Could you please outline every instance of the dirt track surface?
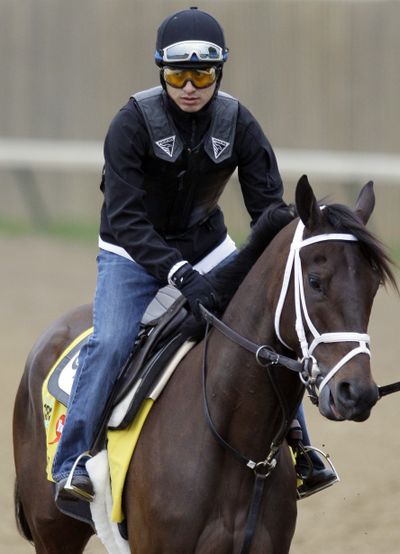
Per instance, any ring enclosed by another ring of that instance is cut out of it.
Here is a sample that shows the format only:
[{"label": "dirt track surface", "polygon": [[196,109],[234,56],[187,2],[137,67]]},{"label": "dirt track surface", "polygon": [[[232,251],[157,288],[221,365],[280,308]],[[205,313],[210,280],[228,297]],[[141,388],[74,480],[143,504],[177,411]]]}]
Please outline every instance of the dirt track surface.
[{"label": "dirt track surface", "polygon": [[[307,400],[306,409],[314,445],[322,448],[330,453],[342,480],[340,484],[313,497],[300,502],[297,529],[291,552],[295,554],[378,554],[397,554],[400,550],[400,464],[398,460],[400,449],[400,393],[384,399],[375,408],[370,419],[363,423],[336,423],[325,420]],[[68,242],[45,238],[0,238],[1,274],[1,313],[0,328],[2,365],[1,378],[2,395],[0,428],[1,436],[1,456],[0,460],[1,486],[0,554],[26,554],[34,552],[32,547],[18,535],[14,522],[12,497],[14,477],[11,436],[11,423],[14,398],[26,356],[37,337],[59,315],[76,305],[90,301],[94,290],[96,246],[75,246]],[[383,384],[400,379],[400,301],[394,293],[383,289],[379,293],[374,306],[370,329],[372,339],[373,369],[377,383]],[[92,554],[106,552],[95,537],[85,551]]]}]

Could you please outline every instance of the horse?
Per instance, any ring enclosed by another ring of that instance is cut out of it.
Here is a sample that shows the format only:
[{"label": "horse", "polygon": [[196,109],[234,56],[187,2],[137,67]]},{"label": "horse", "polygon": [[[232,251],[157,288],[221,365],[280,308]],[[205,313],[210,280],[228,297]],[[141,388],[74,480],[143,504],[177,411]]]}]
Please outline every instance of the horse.
[{"label": "horse", "polygon": [[[207,336],[196,345],[179,364],[167,386],[148,416],[130,464],[125,485],[123,503],[131,553],[152,554],[223,554],[250,553],[287,554],[294,534],[297,514],[296,474],[291,453],[284,435],[306,387],[313,392],[320,414],[332,420],[366,421],[378,397],[378,388],[371,374],[367,328],[374,297],[381,283],[395,282],[389,259],[382,245],[365,227],[374,207],[375,200],[372,182],[363,187],[353,210],[338,203],[320,207],[307,178],[303,176],[296,186],[296,207],[298,218],[281,230],[271,241],[266,220],[260,218],[248,243],[239,253],[236,260],[223,269],[215,282],[236,289],[222,317],[223,326],[209,325]],[[74,309],[55,322],[34,345],[28,357],[15,402],[13,427],[16,476],[15,503],[19,531],[33,543],[37,553],[81,553],[94,531],[89,525],[63,515],[55,507],[53,485],[45,479],[46,449],[41,400],[41,387],[50,367],[69,343],[92,324],[90,305]],[[250,500],[255,496],[254,481],[261,476],[263,488],[256,504]],[[251,534],[248,541],[249,514],[255,504]],[[300,373],[290,370],[285,360],[302,367]]]}]

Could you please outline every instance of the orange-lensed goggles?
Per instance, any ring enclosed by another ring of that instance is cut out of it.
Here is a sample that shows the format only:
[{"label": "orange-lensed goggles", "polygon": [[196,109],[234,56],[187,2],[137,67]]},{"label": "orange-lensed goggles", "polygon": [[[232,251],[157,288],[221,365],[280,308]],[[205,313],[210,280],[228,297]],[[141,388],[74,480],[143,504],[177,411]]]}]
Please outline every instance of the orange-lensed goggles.
[{"label": "orange-lensed goggles", "polygon": [[209,87],[216,81],[217,75],[217,69],[213,65],[212,67],[201,69],[180,69],[169,67],[163,67],[163,76],[166,83],[175,88],[183,88],[189,80],[193,85],[193,86],[200,89]]}]

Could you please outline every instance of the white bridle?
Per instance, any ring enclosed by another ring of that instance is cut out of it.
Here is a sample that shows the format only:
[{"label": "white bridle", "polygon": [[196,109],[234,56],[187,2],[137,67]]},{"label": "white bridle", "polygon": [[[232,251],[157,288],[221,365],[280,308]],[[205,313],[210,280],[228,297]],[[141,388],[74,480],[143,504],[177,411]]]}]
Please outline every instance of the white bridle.
[{"label": "white bridle", "polygon": [[[336,332],[320,334],[313,324],[307,310],[304,288],[300,249],[309,245],[325,241],[358,241],[354,235],[341,233],[328,233],[311,237],[303,240],[304,225],[300,219],[292,241],[286,265],[281,291],[275,314],[275,332],[281,343],[288,348],[291,349],[282,338],[280,332],[280,320],[289,285],[293,267],[294,269],[294,288],[296,319],[295,327],[304,360],[312,359],[312,367],[309,381],[305,381],[305,385],[314,385],[315,391],[319,396],[323,388],[338,371],[351,359],[359,354],[371,355],[368,345],[370,338],[368,334],[352,332]],[[322,343],[336,343],[338,342],[358,342],[359,346],[349,352],[327,373],[318,386],[316,386],[316,380],[321,374],[317,361],[313,355],[315,348]],[[304,324],[304,320],[314,340],[308,345]]]}]

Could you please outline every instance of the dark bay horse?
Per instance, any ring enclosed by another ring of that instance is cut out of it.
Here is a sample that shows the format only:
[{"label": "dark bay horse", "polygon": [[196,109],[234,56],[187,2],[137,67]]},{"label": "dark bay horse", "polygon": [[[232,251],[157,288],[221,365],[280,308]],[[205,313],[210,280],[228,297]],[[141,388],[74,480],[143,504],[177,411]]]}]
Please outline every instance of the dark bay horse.
[{"label": "dark bay horse", "polygon": [[[364,227],[375,205],[372,182],[362,189],[354,210],[335,204],[320,209],[307,179],[302,177],[296,189],[296,207],[300,218],[283,229],[265,249],[268,240],[265,222],[258,223],[253,237],[237,258],[235,269],[227,267],[226,272],[247,272],[224,314],[223,321],[242,336],[260,345],[268,345],[281,355],[307,361],[308,372],[302,379],[317,395],[320,413],[333,420],[366,420],[378,398],[378,389],[371,375],[367,327],[374,296],[380,284],[388,280],[394,283],[389,261],[380,244]],[[131,552],[137,554],[229,554],[242,552],[246,522],[254,480],[253,470],[243,464],[217,442],[206,422],[202,387],[203,341],[182,360],[167,387],[149,415],[129,468],[124,495],[124,504]],[[40,554],[79,554],[93,532],[89,526],[61,514],[54,505],[52,484],[45,479],[46,452],[40,389],[50,367],[69,343],[91,324],[91,306],[75,310],[59,319],[35,344],[28,358],[16,399],[14,417],[14,442],[16,473],[16,511],[20,529]],[[213,328],[208,336],[206,393],[211,418],[221,436],[245,457],[260,462],[270,454],[273,439],[295,409],[305,386],[297,374],[277,364],[272,368],[261,367],[255,355]],[[296,477],[288,446],[284,440],[274,458],[276,465],[266,480],[249,553],[288,554],[296,522]]]}]

